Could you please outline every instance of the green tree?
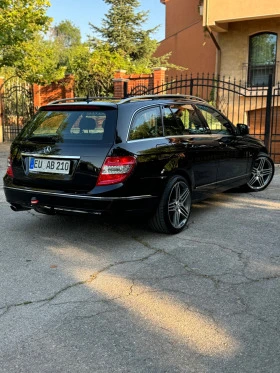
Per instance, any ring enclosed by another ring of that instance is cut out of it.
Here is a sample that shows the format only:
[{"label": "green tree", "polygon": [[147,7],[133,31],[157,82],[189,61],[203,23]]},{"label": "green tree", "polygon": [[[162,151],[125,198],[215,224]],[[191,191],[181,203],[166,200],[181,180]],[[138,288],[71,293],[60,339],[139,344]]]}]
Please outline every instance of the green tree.
[{"label": "green tree", "polygon": [[73,47],[81,44],[81,33],[79,28],[75,26],[72,22],[68,20],[65,20],[56,25],[52,28],[52,33],[55,39],[57,39],[61,40],[62,44],[67,48]]},{"label": "green tree", "polygon": [[[80,62],[85,69],[84,60],[79,58],[80,54],[89,50],[81,44],[81,36],[80,29],[74,26],[71,22],[66,20],[56,26],[51,28],[47,38],[40,33],[37,33],[32,40],[21,43],[24,50],[24,56],[19,60],[14,63],[15,70],[15,74],[25,80],[31,83],[46,84],[62,79],[66,73],[74,73],[81,68],[78,64],[73,64],[73,60]],[[88,62],[90,58],[90,54],[86,53]]]},{"label": "green tree", "polygon": [[127,61],[124,56],[117,51],[111,51],[109,44],[102,43],[92,51],[86,44],[82,46],[78,47],[74,50],[72,50],[72,54],[69,59],[69,63],[71,71],[75,76],[75,94],[79,96],[84,96],[88,95],[93,96],[109,96],[113,94],[113,85],[112,79],[116,70],[120,68],[127,69]]},{"label": "green tree", "polygon": [[0,66],[14,66],[15,63],[24,57],[25,52],[24,47],[26,42],[33,39],[37,32],[42,31],[47,31],[51,18],[46,15],[46,11],[50,4],[48,0],[0,0],[0,28],[1,32],[0,37]]},{"label": "green tree", "polygon": [[[101,39],[110,45],[111,50],[116,51],[123,51],[131,60],[137,60],[145,57],[156,49],[157,42],[151,38],[152,33],[157,29],[157,27],[143,31],[143,24],[148,20],[148,12],[142,11],[136,11],[140,4],[140,2],[136,0],[104,0],[104,2],[110,6],[109,10],[102,22],[102,26],[100,27],[90,24],[93,31],[99,35]],[[98,38],[94,38],[93,41],[96,42]]]},{"label": "green tree", "polygon": [[42,85],[51,83],[60,79],[64,78],[68,66],[60,62],[65,58],[61,55],[65,52],[61,49],[61,45],[59,41],[46,40],[42,35],[38,33],[33,40],[23,43],[25,53],[23,58],[15,63],[15,69],[16,75],[29,82],[30,83],[37,83]]},{"label": "green tree", "polygon": [[[105,3],[110,6],[108,12],[105,16],[100,27],[90,24],[93,31],[100,38],[94,37],[91,41],[91,46],[95,49],[97,48],[99,53],[105,52],[104,59],[108,50],[117,54],[120,65],[116,67],[117,69],[124,68],[130,73],[150,73],[154,67],[160,66],[169,68],[184,69],[182,67],[169,63],[170,53],[164,55],[159,57],[153,57],[158,46],[158,42],[152,38],[152,34],[156,31],[157,27],[145,30],[142,28],[148,18],[148,11],[136,11],[141,2],[134,0],[104,0]],[[110,76],[110,84],[112,84],[113,72]],[[106,45],[105,49],[100,48],[101,44]]]}]

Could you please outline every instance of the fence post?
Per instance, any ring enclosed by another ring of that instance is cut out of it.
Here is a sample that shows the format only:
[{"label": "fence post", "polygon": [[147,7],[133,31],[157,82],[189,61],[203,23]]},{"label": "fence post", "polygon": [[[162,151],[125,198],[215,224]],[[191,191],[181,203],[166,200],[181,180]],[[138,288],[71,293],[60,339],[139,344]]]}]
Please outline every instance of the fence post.
[{"label": "fence post", "polygon": [[165,84],[166,78],[166,72],[167,68],[163,67],[156,67],[158,68],[154,68],[153,75],[153,92],[155,95],[155,88],[159,86],[163,86]]},{"label": "fence post", "polygon": [[[129,88],[126,86],[125,88],[124,82],[128,82],[130,80],[126,79],[129,77],[126,74],[126,70],[116,70],[114,74],[113,85],[114,83],[114,95],[113,93],[114,98],[122,99],[125,95],[125,89]],[[127,96],[127,92],[126,90],[126,94]]]},{"label": "fence post", "polygon": [[190,94],[192,97],[193,93],[194,80],[191,75],[190,84]]},{"label": "fence post", "polygon": [[272,80],[272,74],[270,74],[269,77],[268,82],[267,97],[266,106],[265,125],[265,137],[264,142],[268,150],[269,152],[270,150],[270,134],[271,120],[271,116],[272,96],[272,89],[273,85]]}]

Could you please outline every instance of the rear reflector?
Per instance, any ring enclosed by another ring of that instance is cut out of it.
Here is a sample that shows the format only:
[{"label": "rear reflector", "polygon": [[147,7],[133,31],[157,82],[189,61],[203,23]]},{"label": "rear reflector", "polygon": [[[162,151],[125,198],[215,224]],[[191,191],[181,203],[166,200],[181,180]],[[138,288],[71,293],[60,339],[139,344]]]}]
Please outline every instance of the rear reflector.
[{"label": "rear reflector", "polygon": [[35,205],[39,203],[39,201],[36,197],[32,197],[31,200],[31,205]]},{"label": "rear reflector", "polygon": [[132,172],[136,164],[136,159],[132,156],[122,156],[118,157],[107,157],[101,169],[97,182],[96,186],[109,185],[120,183],[124,181]]},{"label": "rear reflector", "polygon": [[11,177],[14,177],[12,167],[12,162],[10,157],[8,157],[7,162],[7,169],[6,174]]}]

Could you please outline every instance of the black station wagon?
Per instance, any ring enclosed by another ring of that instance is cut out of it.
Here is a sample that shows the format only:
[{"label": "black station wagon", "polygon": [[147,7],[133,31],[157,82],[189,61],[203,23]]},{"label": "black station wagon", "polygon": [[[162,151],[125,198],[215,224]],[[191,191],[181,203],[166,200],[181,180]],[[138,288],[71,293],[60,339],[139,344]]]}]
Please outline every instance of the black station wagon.
[{"label": "black station wagon", "polygon": [[152,228],[157,231],[167,233],[178,233],[186,226],[189,218],[192,201],[204,198],[211,193],[241,186],[250,191],[260,191],[267,187],[273,178],[274,166],[263,143],[259,140],[249,135],[248,127],[243,124],[234,125],[221,113],[200,98],[182,95],[153,95],[128,98],[117,102],[107,102],[98,98],[88,99],[75,98],[56,101],[42,107],[12,143],[7,172],[4,178],[4,189],[7,200],[14,211],[33,209],[38,212],[47,214],[78,213],[103,214],[108,212],[118,214],[126,212],[145,213]]}]

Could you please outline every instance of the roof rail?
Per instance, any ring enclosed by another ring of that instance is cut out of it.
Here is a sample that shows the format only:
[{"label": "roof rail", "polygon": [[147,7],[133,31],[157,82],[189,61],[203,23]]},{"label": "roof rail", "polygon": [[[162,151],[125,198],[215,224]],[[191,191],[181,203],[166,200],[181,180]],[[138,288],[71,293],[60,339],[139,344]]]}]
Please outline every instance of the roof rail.
[{"label": "roof rail", "polygon": [[162,94],[164,95],[159,94],[157,95],[149,95],[135,96],[124,99],[119,102],[121,104],[130,102],[136,100],[143,100],[168,99],[166,100],[171,99],[177,98],[180,99],[191,99],[202,102],[207,103],[207,101],[199,97],[191,95],[175,94]]},{"label": "roof rail", "polygon": [[85,101],[85,102],[89,103],[93,101],[104,101],[108,100],[113,101],[119,101],[119,99],[112,97],[75,97],[71,98],[66,98],[53,101],[47,104],[47,105],[51,105],[68,102],[69,101],[77,102],[81,102]]}]

